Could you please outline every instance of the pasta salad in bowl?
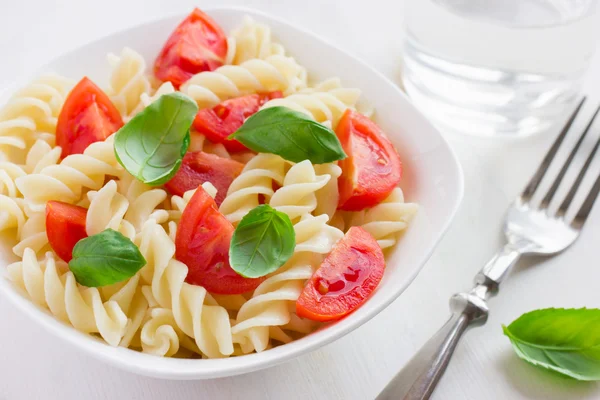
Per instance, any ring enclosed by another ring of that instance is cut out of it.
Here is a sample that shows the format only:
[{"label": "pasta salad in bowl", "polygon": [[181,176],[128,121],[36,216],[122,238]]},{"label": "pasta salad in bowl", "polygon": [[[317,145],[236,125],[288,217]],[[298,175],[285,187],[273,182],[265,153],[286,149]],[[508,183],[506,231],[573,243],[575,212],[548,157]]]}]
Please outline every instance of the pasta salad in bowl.
[{"label": "pasta salad in bowl", "polygon": [[[221,9],[206,12],[195,9],[186,17],[159,21],[99,41],[55,61],[61,74],[44,74],[15,92],[0,111],[0,226],[4,239],[5,279],[0,286],[17,305],[72,342],[113,363],[149,375],[180,378],[203,378],[241,373],[274,364],[329,342],[368,320],[401,293],[421,267],[453,216],[463,191],[460,171],[447,145],[385,78],[333,47],[334,54],[358,64],[354,72],[369,71],[374,87],[385,87],[384,112],[395,95],[408,115],[406,125],[398,126],[381,117],[377,101],[361,99],[361,90],[347,85],[345,76],[324,76],[332,66],[311,69],[317,58],[309,59],[283,45],[286,36],[300,48],[298,37],[307,37],[316,55],[330,46],[277,20],[279,35],[272,34],[269,17],[247,10]],[[108,53],[109,68],[103,80],[91,55],[126,44],[119,54]],[[418,133],[406,131],[408,124],[421,130],[426,140],[410,139]],[[405,201],[404,188],[414,189],[416,203]],[[447,206],[433,208],[435,192]],[[402,257],[403,242],[417,249]],[[147,33],[158,41],[148,46]],[[411,170],[423,163],[422,172]]]}]

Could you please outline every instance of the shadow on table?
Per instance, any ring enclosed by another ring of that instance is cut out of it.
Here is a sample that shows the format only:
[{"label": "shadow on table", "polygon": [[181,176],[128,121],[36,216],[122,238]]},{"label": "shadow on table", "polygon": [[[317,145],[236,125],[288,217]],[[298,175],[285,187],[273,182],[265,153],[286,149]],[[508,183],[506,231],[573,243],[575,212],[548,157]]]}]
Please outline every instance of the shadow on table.
[{"label": "shadow on table", "polygon": [[510,352],[506,352],[499,361],[499,365],[505,374],[506,382],[512,386],[515,390],[522,394],[524,398],[536,400],[561,400],[590,399],[597,398],[599,384],[594,382],[583,382],[564,376],[552,371],[533,366],[522,360],[515,354]]}]

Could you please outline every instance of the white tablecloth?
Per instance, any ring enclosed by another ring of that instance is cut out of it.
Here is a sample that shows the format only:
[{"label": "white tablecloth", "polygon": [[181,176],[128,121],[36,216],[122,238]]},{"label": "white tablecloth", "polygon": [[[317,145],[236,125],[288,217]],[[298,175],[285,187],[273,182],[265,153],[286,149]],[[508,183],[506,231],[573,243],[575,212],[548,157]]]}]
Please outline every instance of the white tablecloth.
[{"label": "white tablecloth", "polygon": [[[261,399],[372,399],[393,375],[448,317],[448,297],[454,292],[470,288],[471,278],[501,243],[501,218],[508,203],[521,189],[551,142],[551,136],[546,136],[524,141],[492,142],[469,139],[452,141],[464,167],[466,182],[465,198],[458,215],[446,236],[419,276],[400,298],[373,320],[346,337],[318,351],[272,369],[237,377],[195,382],[170,382],[141,377],[112,368],[81,353],[62,341],[51,336],[0,298],[0,400],[43,399]],[[546,307],[600,307],[598,249],[600,211],[597,207],[580,240],[563,255],[536,265],[523,262],[503,286],[500,295],[490,302],[491,316],[486,326],[469,332],[462,342],[434,397],[438,399],[543,399],[551,400],[600,398],[600,386],[592,383],[579,383],[538,370],[518,359],[501,331],[501,324],[507,324],[526,311]],[[0,87],[56,55],[114,31],[168,14],[190,11],[193,6],[240,4],[234,1],[201,1],[134,0],[73,1],[45,0],[14,1],[2,0],[0,4]],[[398,80],[402,34],[402,2],[388,0],[354,1],[298,1],[248,0],[243,5],[260,9],[292,21],[311,30],[370,63],[393,79]],[[585,86],[590,92],[598,88],[600,72]]]}]

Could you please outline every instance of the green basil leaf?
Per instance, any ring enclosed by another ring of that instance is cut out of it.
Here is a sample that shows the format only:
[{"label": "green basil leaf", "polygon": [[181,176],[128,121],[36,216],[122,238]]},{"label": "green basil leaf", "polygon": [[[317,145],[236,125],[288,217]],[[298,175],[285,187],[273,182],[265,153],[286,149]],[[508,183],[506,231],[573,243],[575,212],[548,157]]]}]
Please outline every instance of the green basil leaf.
[{"label": "green basil leaf", "polygon": [[327,163],[347,158],[336,135],[331,129],[315,121],[303,113],[281,106],[277,106],[261,110],[249,117],[237,131],[230,135],[228,139],[236,139],[249,148],[257,152],[276,154],[287,160],[294,162],[300,162],[308,159],[314,164]]},{"label": "green basil leaf", "polygon": [[190,127],[198,111],[197,103],[183,94],[175,92],[161,96],[142,111],[137,114],[115,134],[114,148],[117,160],[126,170],[140,181],[149,185],[160,185],[166,182],[176,173],[189,146],[190,140]]},{"label": "green basil leaf", "polygon": [[518,356],[534,365],[546,368],[579,380],[600,380],[600,309],[557,309],[551,308],[534,311],[524,314],[507,327],[503,326],[504,334],[509,337]]},{"label": "green basil leaf", "polygon": [[118,232],[111,229],[107,229],[102,232],[80,240],[75,246],[72,253],[73,257],[69,264],[69,268],[73,273],[77,282],[84,286],[91,287],[100,287],[123,281],[133,276],[145,265],[146,261],[136,245],[128,238]]},{"label": "green basil leaf", "polygon": [[278,269],[292,256],[295,246],[295,232],[289,217],[284,213],[278,211],[267,205],[260,205],[253,209],[241,220],[236,229],[231,240],[229,256],[231,266],[238,274],[247,278],[256,278],[264,276]]}]

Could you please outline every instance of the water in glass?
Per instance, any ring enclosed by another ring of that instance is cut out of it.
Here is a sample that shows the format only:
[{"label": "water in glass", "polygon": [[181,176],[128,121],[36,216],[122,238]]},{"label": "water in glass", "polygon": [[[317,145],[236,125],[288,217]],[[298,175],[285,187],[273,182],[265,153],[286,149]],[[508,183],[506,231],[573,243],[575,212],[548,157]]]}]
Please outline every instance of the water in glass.
[{"label": "water in glass", "polygon": [[596,46],[600,24],[596,7],[597,0],[407,0],[405,20],[407,38],[404,49],[403,84],[408,94],[443,130],[478,135],[494,136],[501,135],[524,136],[547,130],[557,124],[577,96],[582,77]]}]

